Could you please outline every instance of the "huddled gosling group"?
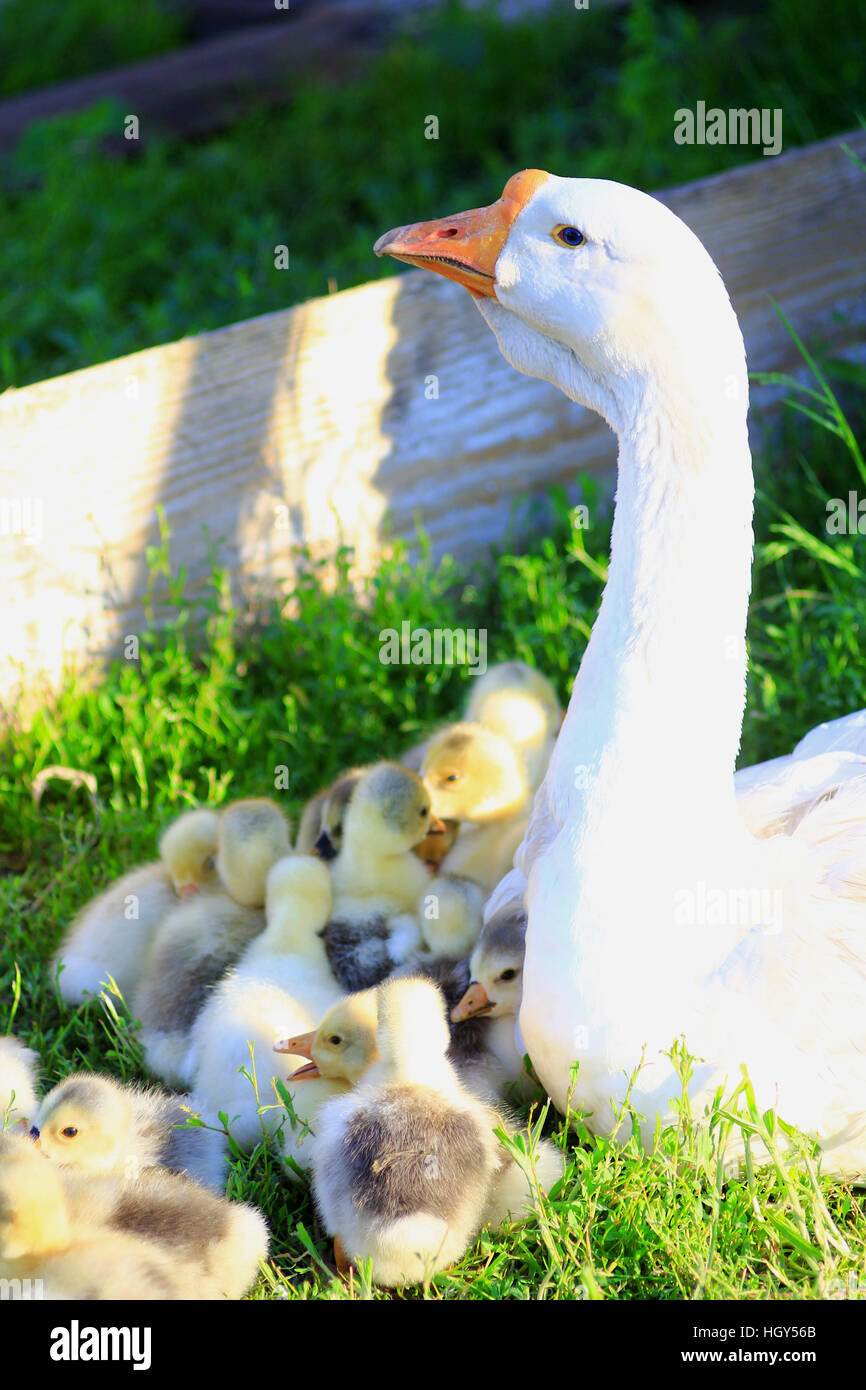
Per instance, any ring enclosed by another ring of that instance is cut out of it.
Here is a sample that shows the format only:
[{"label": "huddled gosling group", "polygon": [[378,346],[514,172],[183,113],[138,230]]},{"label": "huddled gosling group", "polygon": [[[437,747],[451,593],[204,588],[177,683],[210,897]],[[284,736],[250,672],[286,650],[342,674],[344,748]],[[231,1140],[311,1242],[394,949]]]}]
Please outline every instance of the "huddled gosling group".
[{"label": "huddled gosling group", "polygon": [[395,760],[348,769],[306,805],[293,849],[289,821],[274,801],[261,797],[184,813],[161,835],[158,859],[111,883],[70,925],[52,963],[63,999],[76,1005],[114,982],[139,1023],[147,1068],[180,1094],[126,1085],[90,1072],[70,1075],[38,1099],[35,1055],[14,1037],[0,1041],[0,1277],[41,1278],[47,1298],[238,1298],[252,1286],[269,1245],[265,1221],[253,1208],[225,1198],[228,1137],[245,1149],[267,1141],[280,1154],[287,1179],[306,1172],[339,1269],[370,1265],[373,1281],[389,1287],[424,1280],[458,1260],[482,1228],[524,1219],[563,1173],[559,1151],[546,1140],[529,1141],[505,1101],[539,1097],[514,1040],[522,979],[525,915],[512,902],[484,918],[484,900],[511,866],[562,719],[551,683],[525,664],[512,660],[477,677],[462,718]]}]

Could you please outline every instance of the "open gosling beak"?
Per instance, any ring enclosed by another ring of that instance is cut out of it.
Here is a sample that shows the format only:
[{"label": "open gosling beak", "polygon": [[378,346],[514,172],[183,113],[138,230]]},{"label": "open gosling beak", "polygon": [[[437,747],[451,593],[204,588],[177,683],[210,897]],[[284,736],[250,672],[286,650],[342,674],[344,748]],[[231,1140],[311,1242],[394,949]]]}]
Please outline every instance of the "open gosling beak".
[{"label": "open gosling beak", "polygon": [[482,984],[478,982],[471,982],[463,997],[453,1008],[450,1016],[452,1022],[458,1022],[486,1014],[496,1006],[496,1001],[490,1001]]},{"label": "open gosling beak", "polygon": [[315,1040],[315,1031],[275,1043],[273,1049],[277,1053],[286,1053],[306,1057],[311,1059],[307,1065],[301,1067],[290,1075],[289,1080],[308,1079],[321,1076],[317,1064],[312,1058],[312,1046]]},{"label": "open gosling beak", "polygon": [[311,1061],[290,1074],[289,1081],[295,1081],[299,1079],[314,1079],[322,1076],[315,1061]]},{"label": "open gosling beak", "polygon": [[524,170],[510,178],[500,199],[487,207],[475,209],[446,218],[401,226],[386,233],[375,242],[374,251],[377,256],[389,255],[411,265],[429,269],[464,286],[476,298],[495,297],[495,267],[514,220],[547,174],[538,170]]}]

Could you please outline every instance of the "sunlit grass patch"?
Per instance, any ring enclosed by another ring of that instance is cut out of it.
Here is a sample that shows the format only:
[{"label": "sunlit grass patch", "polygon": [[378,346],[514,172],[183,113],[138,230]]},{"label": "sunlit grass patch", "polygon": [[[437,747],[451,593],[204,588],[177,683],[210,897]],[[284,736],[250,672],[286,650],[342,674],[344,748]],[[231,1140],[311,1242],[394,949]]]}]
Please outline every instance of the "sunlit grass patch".
[{"label": "sunlit grass patch", "polygon": [[[323,583],[324,565],[306,560],[294,591],[264,604],[254,626],[236,606],[217,562],[202,601],[188,604],[168,534],[149,558],[154,580],[138,662],[115,661],[96,681],[72,681],[34,715],[12,714],[0,746],[0,1030],[17,1032],[41,1054],[46,1086],[79,1067],[105,1071],[121,1079],[144,1079],[137,1027],[112,986],[76,1009],[62,1004],[48,961],[75,911],[111,877],[154,855],[158,831],[187,804],[251,794],[278,796],[295,821],[306,798],[343,766],[398,752],[460,708],[471,678],[465,669],[382,665],[377,634],[385,627],[486,627],[490,662],[518,656],[548,672],[565,701],[594,619],[606,571],[610,514],[587,482],[590,526],[578,529],[564,493],[554,493],[530,544],[521,544],[519,524],[488,564],[469,570],[450,559],[434,561],[422,539],[414,558],[400,543],[360,591],[352,584],[348,553],[336,557],[332,584]],[[846,1184],[823,1179],[808,1141],[785,1130],[785,1116],[757,1113],[746,1078],[733,1076],[706,1115],[694,1116],[684,1094],[676,1124],[659,1133],[644,1153],[631,1106],[623,1106],[615,1138],[593,1138],[580,1114],[544,1116],[544,1134],[561,1146],[564,1175],[527,1223],[480,1235],[464,1259],[423,1286],[391,1294],[372,1288],[363,1269],[347,1285],[338,1278],[306,1184],[287,1180],[277,1147],[263,1142],[249,1155],[234,1149],[228,1194],[262,1207],[272,1229],[271,1261],[251,1296],[260,1299],[736,1299],[845,1297],[866,1283],[866,1229],[860,1195]],[[744,761],[786,752],[812,724],[866,704],[861,636],[866,536],[827,532],[827,500],[864,486],[856,449],[863,436],[863,367],[814,363],[808,416],[796,415],[755,461],[759,490],[755,584],[749,624],[751,663]],[[84,771],[95,779],[96,792],[68,780],[46,780],[38,806],[32,795],[34,779],[53,764]],[[739,1142],[750,1156],[736,1177],[728,1160]],[[683,1044],[670,1040],[683,1077],[691,1064]],[[274,767],[289,767],[288,790],[274,791]],[[520,1159],[531,1164],[531,1143],[515,1140]]]}]

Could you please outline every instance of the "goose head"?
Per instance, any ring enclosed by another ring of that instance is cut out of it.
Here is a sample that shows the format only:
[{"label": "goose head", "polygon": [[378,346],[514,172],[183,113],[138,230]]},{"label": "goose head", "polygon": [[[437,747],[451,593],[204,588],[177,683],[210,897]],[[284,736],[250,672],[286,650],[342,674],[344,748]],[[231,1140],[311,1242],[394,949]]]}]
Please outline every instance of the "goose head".
[{"label": "goose head", "polygon": [[470,983],[464,995],[451,1012],[452,1023],[475,1017],[517,1016],[522,998],[523,969],[525,948],[526,914],[521,910],[503,908],[492,916],[483,929],[470,961]]},{"label": "goose head", "polygon": [[216,812],[203,808],[187,811],[165,829],[159,841],[160,857],[179,895],[183,899],[217,886],[219,881],[216,869],[219,817]]},{"label": "goose head", "polygon": [[317,1030],[276,1043],[273,1050],[308,1058],[309,1062],[291,1075],[291,1081],[323,1077],[355,1084],[378,1055],[376,1037],[378,1018],[377,989],[370,989],[350,995],[339,1001],[324,1016]]},{"label": "goose head", "polygon": [[288,823],[280,808],[266,798],[250,798],[232,803],[220,816],[217,867],[221,881],[229,894],[238,904],[259,909],[265,901],[265,889],[268,873],[277,861],[290,852]]},{"label": "goose head", "polygon": [[38,1117],[38,1136],[43,1153],[60,1165],[76,1168],[93,1175],[108,1174],[117,1170],[131,1150],[133,1119],[130,1103],[122,1088],[107,1077],[79,1075],[60,1083],[43,1100]]},{"label": "goose head", "polygon": [[562,178],[531,168],[514,175],[494,204],[450,217],[398,227],[377,240],[374,251],[433,271],[466,286],[496,337],[502,354],[517,370],[552,382],[573,399],[600,413],[617,431],[631,425],[638,401],[647,393],[674,395],[678,408],[690,402],[699,410],[725,397],[747,401],[744,355],[739,327],[717,269],[697,236],[661,202],[631,187],[607,180]]}]

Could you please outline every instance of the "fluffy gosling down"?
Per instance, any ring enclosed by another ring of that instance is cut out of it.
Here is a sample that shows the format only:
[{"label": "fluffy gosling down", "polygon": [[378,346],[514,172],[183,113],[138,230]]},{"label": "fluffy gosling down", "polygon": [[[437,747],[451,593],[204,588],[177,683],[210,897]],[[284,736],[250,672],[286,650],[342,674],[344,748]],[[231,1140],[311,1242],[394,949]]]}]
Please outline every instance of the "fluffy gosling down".
[{"label": "fluffy gosling down", "polygon": [[260,1263],[267,1256],[268,1232],[263,1216],[253,1207],[217,1196],[189,1179],[163,1168],[150,1167],[125,1180],[98,1179],[70,1170],[64,1170],[68,1206],[75,1219],[148,1241],[180,1260],[194,1262],[225,1299],[241,1298],[256,1279]]},{"label": "fluffy gosling down", "polygon": [[319,792],[308,802],[302,814],[296,844],[296,852],[304,854],[315,853],[327,862],[337,856],[342,845],[344,815],[359,780],[366,769],[360,767],[347,770],[330,785]]},{"label": "fluffy gosling down", "polygon": [[[346,810],[361,777],[370,767],[350,769],[339,777],[332,785],[316,794],[307,805],[303,813],[296,846],[298,853],[315,853],[327,861],[336,857],[342,847],[343,837],[343,823]],[[412,851],[433,873],[437,872],[444,857],[455,841],[459,828],[458,823],[452,820],[434,824],[424,838],[412,847]],[[417,772],[420,767],[420,758],[417,766],[410,769]]]},{"label": "fluffy gosling down", "polygon": [[552,684],[541,672],[521,661],[511,660],[491,667],[473,682],[465,714],[466,721],[479,723],[507,740],[521,756],[530,790],[534,793],[544,776],[563,717],[563,712]]},{"label": "fluffy gosling down", "polygon": [[508,1081],[519,1083],[525,1096],[531,1097],[539,1095],[539,1088],[525,1071],[523,1055],[516,1042],[515,1029],[522,996],[526,925],[526,912],[510,902],[495,912],[484,926],[469,962],[471,979],[463,996],[452,1009],[450,1018],[458,1028],[483,1019],[488,1021],[487,1046],[498,1060]]},{"label": "fluffy gosling down", "polygon": [[42,1281],[41,1297],[53,1300],[149,1300],[214,1299],[220,1297],[219,1285],[205,1273],[199,1262],[184,1258],[150,1241],[73,1213],[62,1170],[24,1136],[0,1135],[0,1278]]},{"label": "fluffy gosling down", "polygon": [[411,850],[428,835],[432,819],[429,793],[418,775],[396,763],[382,762],[367,770],[359,780],[345,813],[342,848],[333,862],[334,908],[324,934],[325,947],[334,973],[346,990],[362,989],[376,984],[422,945],[418,913],[423,894],[430,886],[429,872]]},{"label": "fluffy gosling down", "polygon": [[[272,1052],[275,1043],[288,1036],[311,1029],[343,992],[329,966],[321,934],[333,908],[329,867],[315,857],[295,856],[275,864],[267,883],[266,930],[249,946],[235,968],[214,991],[193,1028],[188,1065],[195,1077],[195,1094],[210,1112],[227,1112],[234,1139],[247,1147],[261,1140],[264,1132],[279,1133],[285,1154],[303,1166],[310,1162],[311,1136],[304,1129],[319,1101],[344,1089],[344,1084],[321,1080],[293,1099],[295,1113],[301,1124],[295,1127],[275,1094],[276,1081],[289,1085],[292,1065]],[[256,1088],[242,1071],[255,1072]]]},{"label": "fluffy gosling down", "polygon": [[532,792],[521,755],[505,738],[477,723],[466,722],[446,728],[429,742],[421,773],[430,791],[435,816],[461,821],[460,837],[441,862],[441,872],[472,878],[489,892],[512,865],[514,852],[523,836],[531,806]]},{"label": "fluffy gosling down", "polygon": [[200,1110],[195,1099],[123,1085],[106,1076],[81,1073],[68,1077],[45,1096],[37,1112],[35,1125],[43,1152],[57,1163],[95,1177],[129,1177],[148,1167],[160,1166],[179,1172],[218,1191],[225,1187],[226,1142],[223,1134],[211,1128],[185,1126],[189,1113]]},{"label": "fluffy gosling down", "polygon": [[421,927],[425,945],[434,955],[460,958],[468,955],[477,941],[481,932],[484,892],[472,879],[442,874],[430,884],[421,904]]},{"label": "fluffy gosling down", "polygon": [[96,994],[111,975],[126,998],[130,996],[138,981],[148,949],[157,930],[179,900],[216,886],[217,814],[207,809],[188,811],[167,828],[160,839],[160,860],[124,874],[88,904],[71,923],[52,962],[52,969],[60,969],[59,988],[62,996],[68,1003],[79,1003],[90,994]]},{"label": "fluffy gosling down", "polygon": [[[406,978],[389,981],[378,989],[378,1022],[374,1046],[379,1055],[365,1070],[355,1091],[325,1103],[318,1112],[313,1169],[314,1194],[324,1225],[334,1237],[338,1263],[371,1260],[374,1281],[389,1287],[427,1279],[460,1258],[482,1225],[525,1214],[531,1199],[527,1180],[501,1148],[494,1132],[502,1117],[467,1091],[447,1057],[450,1039],[442,995],[429,980]],[[550,1186],[561,1169],[552,1146],[545,1146],[536,1159],[539,1184]],[[315,1065],[321,1065],[323,1039]]]},{"label": "fluffy gosling down", "polygon": [[176,907],[159,928],[149,953],[140,985],[133,995],[132,1010],[143,1026],[141,1035],[147,1068],[171,1084],[188,1085],[191,1079],[183,1064],[189,1045],[190,1030],[212,989],[265,925],[264,905],[267,875],[276,862],[290,852],[288,823],[278,805],[266,799],[253,798],[233,803],[220,815],[216,867],[222,890]]},{"label": "fluffy gosling down", "polygon": [[37,1055],[19,1039],[13,1036],[0,1037],[0,1131],[31,1124],[39,1107],[36,1092]]}]

